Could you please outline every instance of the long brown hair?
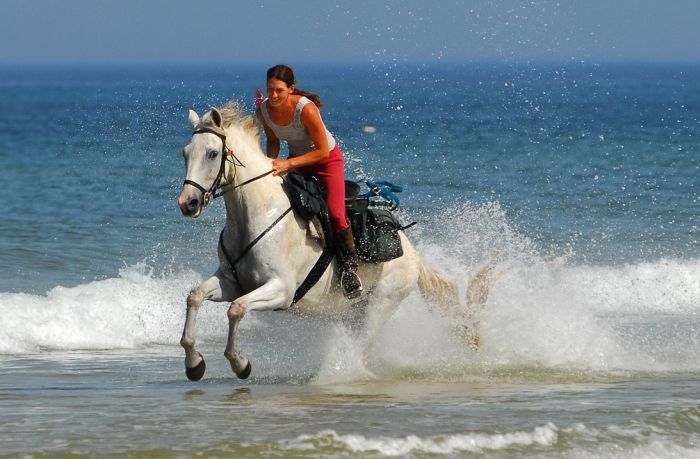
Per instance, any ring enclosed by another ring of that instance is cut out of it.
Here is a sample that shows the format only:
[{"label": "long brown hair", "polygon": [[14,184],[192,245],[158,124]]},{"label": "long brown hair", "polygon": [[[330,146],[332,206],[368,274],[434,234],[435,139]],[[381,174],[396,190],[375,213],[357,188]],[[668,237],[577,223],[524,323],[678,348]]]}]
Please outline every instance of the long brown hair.
[{"label": "long brown hair", "polygon": [[[273,78],[284,82],[289,87],[296,84],[296,81],[293,70],[288,66],[283,64],[279,64],[272,67],[267,70],[267,80]],[[304,96],[312,101],[317,107],[321,108],[323,104],[322,103],[320,97],[316,94],[307,91],[301,90],[295,87],[295,89],[292,94]]]}]

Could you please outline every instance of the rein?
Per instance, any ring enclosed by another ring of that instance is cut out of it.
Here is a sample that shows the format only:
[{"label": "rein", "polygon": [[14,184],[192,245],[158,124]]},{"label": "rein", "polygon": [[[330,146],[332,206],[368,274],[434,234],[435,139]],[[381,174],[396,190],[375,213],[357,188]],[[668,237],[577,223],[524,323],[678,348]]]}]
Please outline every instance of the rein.
[{"label": "rein", "polygon": [[[213,199],[220,197],[229,192],[262,178],[274,172],[274,170],[271,170],[264,173],[247,180],[235,186],[225,185],[219,188],[223,191],[214,194]],[[244,167],[240,161],[239,159],[239,164]],[[233,163],[235,168],[235,161],[234,163]]]}]

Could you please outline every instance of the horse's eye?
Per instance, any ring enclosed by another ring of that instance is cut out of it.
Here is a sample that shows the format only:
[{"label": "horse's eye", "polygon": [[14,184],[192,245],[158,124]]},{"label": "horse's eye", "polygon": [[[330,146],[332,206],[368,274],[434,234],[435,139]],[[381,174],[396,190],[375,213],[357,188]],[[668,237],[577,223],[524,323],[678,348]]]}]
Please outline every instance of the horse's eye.
[{"label": "horse's eye", "polygon": [[213,159],[217,157],[218,153],[218,151],[210,150],[207,154],[208,159]]}]

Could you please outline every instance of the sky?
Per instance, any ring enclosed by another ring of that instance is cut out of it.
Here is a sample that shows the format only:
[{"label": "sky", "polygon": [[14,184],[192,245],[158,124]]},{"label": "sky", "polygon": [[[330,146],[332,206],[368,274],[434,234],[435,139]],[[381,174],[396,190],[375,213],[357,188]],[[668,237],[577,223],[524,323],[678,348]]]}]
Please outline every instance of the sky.
[{"label": "sky", "polygon": [[408,62],[529,61],[700,61],[700,0],[353,0],[345,1],[323,0],[47,0],[0,0],[0,64],[12,64],[208,63],[339,63]]}]

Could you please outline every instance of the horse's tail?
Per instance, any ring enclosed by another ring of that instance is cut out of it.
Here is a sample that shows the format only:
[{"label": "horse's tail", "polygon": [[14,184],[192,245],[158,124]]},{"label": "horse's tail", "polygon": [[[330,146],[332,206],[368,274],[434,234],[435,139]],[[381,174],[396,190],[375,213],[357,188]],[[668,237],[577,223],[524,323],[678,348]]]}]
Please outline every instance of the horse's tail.
[{"label": "horse's tail", "polygon": [[[433,303],[443,306],[460,306],[458,288],[455,282],[436,271],[421,259],[419,267],[418,287],[423,297]],[[469,277],[467,281],[466,302],[466,307],[484,304],[487,300],[491,289],[495,283],[507,271],[493,272],[499,257],[498,251],[489,263],[484,266],[474,275]]]},{"label": "horse's tail", "polygon": [[419,266],[418,287],[423,297],[430,302],[443,307],[455,306],[459,306],[459,294],[457,285],[453,280],[444,276],[432,268],[422,259]]},{"label": "horse's tail", "polygon": [[457,319],[456,331],[472,349],[478,350],[480,341],[478,330],[478,321],[477,314],[479,307],[487,301],[491,287],[506,271],[494,273],[493,270],[498,259],[498,253],[489,263],[468,279],[466,295],[466,304],[460,304],[458,289],[456,283],[438,272],[421,260],[419,267],[418,287],[423,297],[430,303],[440,308],[442,313]]}]

